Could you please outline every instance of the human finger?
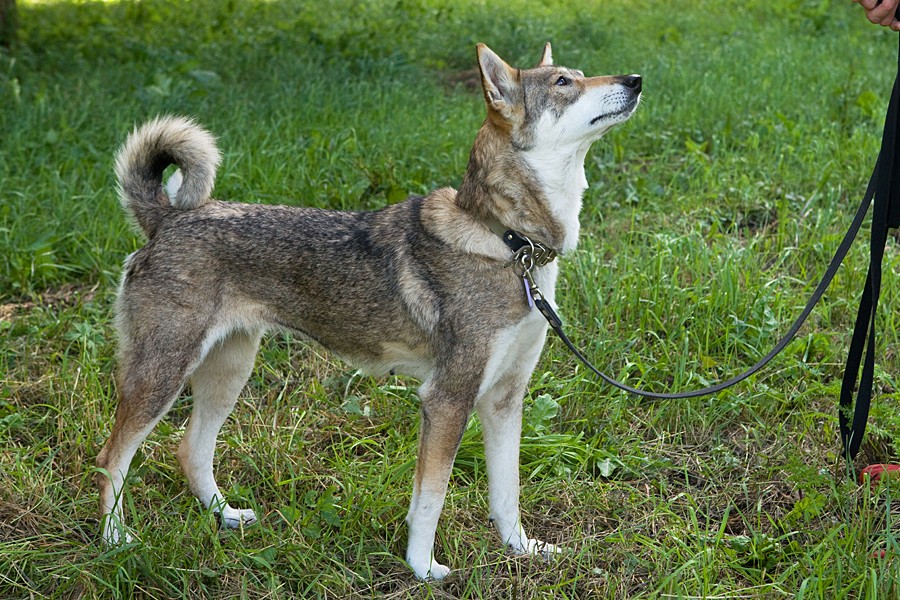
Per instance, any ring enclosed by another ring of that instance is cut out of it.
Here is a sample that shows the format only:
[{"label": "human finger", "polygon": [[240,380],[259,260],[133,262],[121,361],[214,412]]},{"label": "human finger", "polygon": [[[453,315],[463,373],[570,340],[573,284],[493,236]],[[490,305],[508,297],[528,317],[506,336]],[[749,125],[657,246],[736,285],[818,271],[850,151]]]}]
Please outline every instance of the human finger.
[{"label": "human finger", "polygon": [[872,8],[867,11],[867,18],[873,23],[885,26],[889,26],[894,19],[896,9],[898,0],[883,0]]}]

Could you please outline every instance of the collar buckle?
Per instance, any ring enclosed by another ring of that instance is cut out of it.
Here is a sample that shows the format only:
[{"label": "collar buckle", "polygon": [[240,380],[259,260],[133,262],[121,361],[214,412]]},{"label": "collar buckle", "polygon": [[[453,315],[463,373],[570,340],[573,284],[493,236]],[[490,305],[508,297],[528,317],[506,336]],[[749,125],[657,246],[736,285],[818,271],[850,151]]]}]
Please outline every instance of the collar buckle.
[{"label": "collar buckle", "polygon": [[514,253],[512,261],[520,266],[525,272],[529,272],[536,267],[543,267],[556,259],[559,253],[552,248],[540,242],[535,242],[526,236],[520,234],[512,230],[507,230],[503,235],[503,241]]}]

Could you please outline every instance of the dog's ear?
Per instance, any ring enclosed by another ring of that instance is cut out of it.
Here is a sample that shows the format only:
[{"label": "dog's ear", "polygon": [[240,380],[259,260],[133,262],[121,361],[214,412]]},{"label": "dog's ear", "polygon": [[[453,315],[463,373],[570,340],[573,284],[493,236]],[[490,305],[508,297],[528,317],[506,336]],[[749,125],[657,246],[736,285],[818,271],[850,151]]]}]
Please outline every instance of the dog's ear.
[{"label": "dog's ear", "polygon": [[494,111],[508,120],[513,116],[515,100],[518,96],[519,82],[518,71],[511,67],[489,48],[483,44],[477,44],[477,53],[482,82],[484,96],[489,109]]},{"label": "dog's ear", "polygon": [[541,58],[539,62],[535,67],[553,66],[553,62],[551,44],[550,42],[547,42],[543,50]]}]

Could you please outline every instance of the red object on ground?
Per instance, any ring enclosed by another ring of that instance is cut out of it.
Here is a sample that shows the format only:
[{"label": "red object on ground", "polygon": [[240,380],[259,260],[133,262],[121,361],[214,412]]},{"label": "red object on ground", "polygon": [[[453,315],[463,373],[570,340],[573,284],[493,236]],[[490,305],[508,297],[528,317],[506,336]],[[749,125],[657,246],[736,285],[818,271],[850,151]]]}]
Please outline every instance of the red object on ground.
[{"label": "red object on ground", "polygon": [[894,473],[900,476],[900,464],[874,464],[868,466],[861,471],[859,475],[859,482],[861,485],[865,483],[866,475],[873,485],[879,481],[883,475]]},{"label": "red object on ground", "polygon": [[[900,464],[874,464],[866,467],[860,472],[858,481],[860,485],[865,485],[867,477],[871,486],[875,486],[884,475],[891,476],[900,478]],[[872,558],[880,559],[884,559],[888,557],[888,553],[886,549],[879,549],[872,552]]]}]

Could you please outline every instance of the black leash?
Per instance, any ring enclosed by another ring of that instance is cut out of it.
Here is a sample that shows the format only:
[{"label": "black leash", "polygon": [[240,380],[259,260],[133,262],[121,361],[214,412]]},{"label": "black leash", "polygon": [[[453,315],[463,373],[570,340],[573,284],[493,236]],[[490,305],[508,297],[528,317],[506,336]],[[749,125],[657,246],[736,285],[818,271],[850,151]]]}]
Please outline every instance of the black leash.
[{"label": "black leash", "polygon": [[[841,388],[839,418],[844,454],[849,463],[856,456],[864,434],[871,402],[875,357],[875,320],[881,285],[881,268],[888,230],[900,226],[900,153],[897,148],[900,132],[898,109],[900,105],[900,49],[898,49],[898,76],[895,80],[884,128],[881,150],[862,201],[847,232],[835,253],[822,279],[799,316],[771,351],[746,371],[725,381],[700,389],[677,393],[659,393],[635,388],[609,377],[592,364],[579,350],[564,332],[561,319],[544,297],[532,277],[531,270],[552,260],[556,255],[552,250],[513,231],[507,231],[502,238],[514,253],[513,262],[521,272],[528,302],[539,310],[569,350],[589,369],[607,383],[623,391],[654,399],[684,399],[717,393],[750,377],[766,365],[790,343],[832,281],[860,229],[870,204],[875,200],[870,246],[870,264],[849,351]],[[866,351],[852,423],[848,416],[865,346]]]},{"label": "black leash", "polygon": [[[520,265],[530,296],[534,298],[534,305],[547,320],[550,326],[572,353],[590,370],[607,383],[621,390],[644,397],[656,399],[684,399],[717,393],[746,379],[760,370],[788,345],[807,318],[833,279],[842,261],[848,252],[863,222],[872,198],[872,186],[870,182],[866,195],[859,207],[849,229],[834,255],[824,276],[801,313],[784,336],[778,342],[773,349],[754,365],[742,373],[725,381],[700,389],[676,393],[662,393],[639,389],[616,380],[599,370],[583,355],[566,334],[562,327],[562,321],[551,305],[545,300],[539,290],[533,283],[529,270]],[[523,253],[522,248],[529,248],[525,244],[535,245],[533,242],[507,241],[514,238],[527,239],[509,230],[503,237],[509,247],[516,253],[516,257]]]},{"label": "black leash", "polygon": [[[875,194],[870,243],[870,262],[865,286],[861,298],[842,382],[839,406],[839,424],[844,456],[850,464],[859,451],[865,431],[872,397],[875,360],[876,316],[881,287],[882,263],[889,229],[900,227],[900,153],[897,148],[900,137],[900,120],[897,115],[900,104],[900,49],[898,49],[898,75],[895,79],[884,127],[881,148],[866,195]],[[859,377],[859,383],[851,421],[850,413],[853,402],[853,391]],[[866,349],[863,363],[863,347]],[[859,369],[862,361],[862,374]]]}]

